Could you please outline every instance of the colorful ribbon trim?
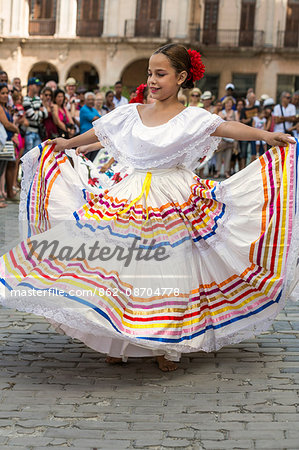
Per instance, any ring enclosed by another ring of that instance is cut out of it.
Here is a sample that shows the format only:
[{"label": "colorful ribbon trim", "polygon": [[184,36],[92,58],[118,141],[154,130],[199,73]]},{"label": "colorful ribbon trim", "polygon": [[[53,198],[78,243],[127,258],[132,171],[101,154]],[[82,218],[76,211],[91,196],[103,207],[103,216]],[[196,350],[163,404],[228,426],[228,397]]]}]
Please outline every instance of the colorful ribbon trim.
[{"label": "colorful ribbon trim", "polygon": [[151,184],[152,174],[151,172],[147,172],[145,177],[140,195],[131,201],[129,205],[119,212],[116,213],[115,216],[110,217],[106,217],[104,216],[100,219],[104,220],[108,220],[108,221],[113,219],[115,220],[119,214],[120,215],[126,213],[135,203],[141,199],[145,192],[146,213],[146,221],[148,220],[148,216],[147,199],[149,192]]}]

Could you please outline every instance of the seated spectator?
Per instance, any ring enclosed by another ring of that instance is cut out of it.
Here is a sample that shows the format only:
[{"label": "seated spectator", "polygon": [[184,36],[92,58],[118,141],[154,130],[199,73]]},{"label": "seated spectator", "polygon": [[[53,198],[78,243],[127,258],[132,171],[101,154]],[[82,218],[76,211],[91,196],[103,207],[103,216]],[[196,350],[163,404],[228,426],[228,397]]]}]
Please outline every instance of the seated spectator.
[{"label": "seated spectator", "polygon": [[66,95],[64,91],[58,88],[54,93],[53,100],[54,101],[52,115],[53,113],[53,119],[58,131],[58,135],[61,137],[68,138],[72,137],[75,133],[75,127],[70,113],[65,106]]},{"label": "seated spectator", "polygon": [[106,114],[115,109],[115,105],[113,101],[114,97],[114,95],[113,91],[109,90],[108,90],[105,95],[105,102],[102,108],[104,113]]},{"label": "seated spectator", "polygon": [[128,99],[122,95],[122,83],[121,81],[117,81],[114,86],[115,93],[114,95],[113,102],[116,108],[117,107],[123,105],[128,104]]}]

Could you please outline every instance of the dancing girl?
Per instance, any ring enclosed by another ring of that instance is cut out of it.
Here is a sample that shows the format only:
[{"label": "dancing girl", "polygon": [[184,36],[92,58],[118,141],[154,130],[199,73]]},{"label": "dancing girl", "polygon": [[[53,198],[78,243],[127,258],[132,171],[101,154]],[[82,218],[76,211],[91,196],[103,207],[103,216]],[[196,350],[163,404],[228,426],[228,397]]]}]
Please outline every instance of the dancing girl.
[{"label": "dancing girl", "polygon": [[[134,103],[119,107],[94,122],[94,128],[84,134],[70,139],[57,138],[33,149],[23,158],[24,180],[20,214],[26,239],[1,258],[1,303],[7,307],[44,316],[57,330],[78,339],[97,351],[106,354],[108,363],[125,362],[128,357],[155,357],[161,371],[174,371],[182,353],[216,351],[225,345],[237,343],[267,330],[294,290],[298,279],[298,181],[298,147],[292,136],[252,128],[237,122],[225,121],[218,116],[198,107],[185,107],[176,99],[180,88],[193,89],[195,81],[203,77],[204,69],[199,53],[177,44],[169,44],[154,52],[149,61],[147,83],[154,102],[149,104]],[[191,171],[210,157],[223,137],[244,141],[259,140],[267,142],[272,148],[246,168],[223,182],[201,179]],[[104,147],[115,160],[122,164],[128,175],[105,190],[92,183],[83,183],[79,172],[86,169],[92,174],[93,166],[83,155],[94,145]]]}]

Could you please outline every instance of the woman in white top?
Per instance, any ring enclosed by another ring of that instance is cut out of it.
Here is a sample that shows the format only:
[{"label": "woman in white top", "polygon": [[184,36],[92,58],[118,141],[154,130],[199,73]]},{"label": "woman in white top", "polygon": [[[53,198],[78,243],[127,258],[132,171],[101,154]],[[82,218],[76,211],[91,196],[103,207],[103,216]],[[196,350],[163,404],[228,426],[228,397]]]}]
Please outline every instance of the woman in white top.
[{"label": "woman in white top", "polygon": [[[283,306],[296,281],[298,218],[295,214],[296,184],[295,144],[290,136],[258,130],[236,122],[227,121],[200,108],[184,107],[176,98],[180,88],[192,88],[194,82],[203,76],[203,68],[199,54],[176,44],[169,44],[157,50],[150,58],[148,70],[148,84],[155,103],[123,105],[96,121],[92,130],[69,140],[59,138],[45,145],[43,149],[35,148],[24,158],[23,198],[35,182],[46,201],[41,208],[35,236],[30,238],[32,205],[23,202],[21,214],[30,237],[1,258],[2,284],[1,301],[4,305],[44,316],[59,330],[79,339],[92,348],[108,355],[108,362],[114,363],[132,356],[155,356],[161,371],[175,370],[181,354],[199,351],[215,351],[225,345],[238,342],[267,329]],[[222,137],[247,140],[263,139],[271,145],[280,145],[267,152],[266,158],[257,161],[222,183],[198,178],[192,171],[198,165],[198,158],[206,159],[217,147]],[[82,158],[72,148],[94,143],[98,141],[119,161],[131,168],[132,173],[106,191],[83,185],[76,169],[82,166]],[[57,186],[49,196],[49,183]],[[41,177],[41,166],[50,168]],[[43,294],[29,296],[32,289]]]}]

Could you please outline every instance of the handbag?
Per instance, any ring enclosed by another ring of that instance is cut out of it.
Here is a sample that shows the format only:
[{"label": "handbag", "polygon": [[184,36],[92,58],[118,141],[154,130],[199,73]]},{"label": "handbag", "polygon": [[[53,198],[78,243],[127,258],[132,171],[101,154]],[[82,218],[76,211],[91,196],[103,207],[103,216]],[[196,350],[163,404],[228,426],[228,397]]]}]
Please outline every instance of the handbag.
[{"label": "handbag", "polygon": [[15,148],[13,141],[6,141],[5,145],[4,146],[0,146],[0,160],[9,161],[16,161]]},{"label": "handbag", "polygon": [[5,128],[3,124],[0,121],[0,147],[5,145],[6,141],[7,141],[7,133]]}]

